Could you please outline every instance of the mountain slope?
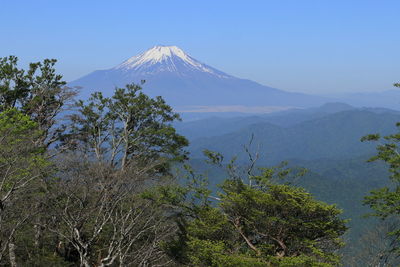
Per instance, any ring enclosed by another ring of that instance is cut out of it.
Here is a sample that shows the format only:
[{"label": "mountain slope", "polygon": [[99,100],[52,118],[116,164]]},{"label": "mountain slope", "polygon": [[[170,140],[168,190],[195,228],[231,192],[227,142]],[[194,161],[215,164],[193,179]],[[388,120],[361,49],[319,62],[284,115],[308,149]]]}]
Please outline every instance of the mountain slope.
[{"label": "mountain slope", "polygon": [[79,79],[69,83],[69,86],[83,86],[81,97],[86,97],[93,91],[99,90],[110,96],[115,87],[120,87],[132,82],[138,82],[145,79],[144,91],[151,96],[162,95],[170,105],[184,111],[186,107],[201,106],[204,112],[204,106],[233,106],[237,105],[254,106],[307,107],[316,106],[327,102],[327,98],[297,93],[288,92],[265,86],[249,80],[234,77],[205,64],[195,59],[176,46],[156,46],[143,53],[131,58],[111,69],[95,71]]},{"label": "mountain slope", "polygon": [[375,144],[367,143],[361,143],[360,138],[366,134],[375,133],[388,134],[396,131],[395,125],[400,119],[400,115],[392,113],[376,113],[365,110],[350,110],[327,115],[323,117],[304,121],[300,123],[287,127],[278,126],[267,122],[257,123],[224,135],[205,138],[199,138],[191,141],[190,151],[193,157],[201,157],[203,149],[208,149],[220,152],[228,158],[238,154],[240,160],[245,160],[246,156],[243,152],[243,146],[248,143],[252,135],[254,135],[254,148],[259,150],[261,162],[275,162],[283,160],[294,159],[313,160],[322,158],[339,159],[350,158],[375,152]]}]

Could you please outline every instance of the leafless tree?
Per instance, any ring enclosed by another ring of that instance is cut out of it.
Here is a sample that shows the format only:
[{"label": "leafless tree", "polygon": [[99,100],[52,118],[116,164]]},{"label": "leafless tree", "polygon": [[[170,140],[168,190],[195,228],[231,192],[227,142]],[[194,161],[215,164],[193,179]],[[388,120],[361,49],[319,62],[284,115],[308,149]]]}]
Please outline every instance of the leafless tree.
[{"label": "leafless tree", "polygon": [[385,221],[378,221],[365,232],[362,235],[356,243],[356,247],[350,249],[350,253],[346,253],[349,255],[344,255],[344,260],[353,266],[385,267],[399,266],[400,262],[400,259],[394,248],[399,245],[396,237],[389,234],[391,232],[395,230],[399,222],[396,218],[390,218]]},{"label": "leafless tree", "polygon": [[151,177],[148,177],[148,171],[131,163],[129,169],[122,170],[113,168],[109,165],[101,162],[92,162],[83,160],[75,155],[71,155],[62,159],[63,165],[59,169],[62,175],[57,182],[50,184],[49,197],[47,204],[47,209],[51,218],[44,227],[58,236],[60,241],[59,247],[66,249],[70,244],[79,254],[81,266],[146,266],[167,265],[168,261],[159,244],[173,233],[173,224],[168,220],[167,211],[163,206],[149,199],[144,198],[142,194],[151,186]]}]

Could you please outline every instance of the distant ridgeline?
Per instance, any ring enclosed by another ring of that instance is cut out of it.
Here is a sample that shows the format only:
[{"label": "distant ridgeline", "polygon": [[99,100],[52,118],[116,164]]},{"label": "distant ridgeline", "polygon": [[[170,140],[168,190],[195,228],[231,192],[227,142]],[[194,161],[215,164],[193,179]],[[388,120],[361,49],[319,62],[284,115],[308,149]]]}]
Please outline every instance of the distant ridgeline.
[{"label": "distant ridgeline", "polygon": [[247,145],[250,139],[254,135],[253,146],[253,151],[257,150],[260,156],[260,162],[270,162],[275,163],[283,160],[294,159],[306,160],[325,159],[349,159],[373,153],[376,149],[374,144],[360,142],[360,138],[366,134],[378,132],[382,134],[393,133],[396,129],[395,123],[400,121],[400,112],[384,109],[365,108],[361,109],[337,103],[335,104],[328,104],[318,108],[280,112],[266,115],[230,118],[212,118],[194,121],[179,123],[176,126],[179,132],[188,137],[191,142],[190,149],[192,157],[197,158],[202,157],[202,150],[208,149],[220,152],[227,158],[235,156],[244,161],[247,159],[243,153],[243,145]]}]

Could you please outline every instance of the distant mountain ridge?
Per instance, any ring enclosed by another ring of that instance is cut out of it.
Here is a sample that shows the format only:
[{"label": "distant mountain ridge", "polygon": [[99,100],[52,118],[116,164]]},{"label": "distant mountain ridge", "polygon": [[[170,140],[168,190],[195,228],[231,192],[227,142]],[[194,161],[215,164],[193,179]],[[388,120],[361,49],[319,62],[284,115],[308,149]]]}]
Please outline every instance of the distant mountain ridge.
[{"label": "distant mountain ridge", "polygon": [[283,109],[297,107],[308,107],[317,106],[329,101],[327,98],[299,93],[288,92],[262,85],[253,81],[234,77],[201,62],[192,57],[176,46],[156,46],[144,52],[127,60],[111,69],[95,71],[74,81],[70,82],[68,86],[82,86],[81,97],[85,98],[95,91],[101,91],[106,95],[110,95],[115,87],[121,87],[132,82],[138,83],[142,80],[146,80],[143,91],[151,96],[162,95],[169,104],[181,110],[197,108],[201,108],[201,112],[207,112],[207,106],[229,106],[233,112],[236,106],[279,107],[278,109]]},{"label": "distant mountain ridge", "polygon": [[221,119],[215,122],[215,118],[211,121],[190,122],[190,127],[176,126],[179,132],[189,137],[190,143],[189,150],[193,158],[201,158],[204,149],[220,152],[228,159],[237,155],[239,160],[246,160],[246,156],[243,152],[243,146],[247,144],[254,135],[253,148],[259,152],[261,162],[271,162],[275,163],[284,160],[348,159],[374,153],[376,144],[359,142],[362,136],[373,133],[380,133],[384,135],[396,132],[396,124],[400,119],[400,112],[358,108],[329,113],[322,113],[318,110],[324,110],[327,106],[317,109],[315,113],[304,111],[283,112],[280,114],[242,118]]},{"label": "distant mountain ridge", "polygon": [[393,90],[389,90],[377,92],[352,93],[348,93],[339,95],[331,96],[339,99],[344,102],[349,103],[356,106],[363,107],[384,107],[392,109],[400,110],[400,89],[395,89]]},{"label": "distant mountain ridge", "polygon": [[[335,113],[343,111],[356,110],[357,108],[347,104],[341,103],[327,103],[319,107],[304,109],[292,109],[280,112],[276,112],[269,114],[260,114],[243,116],[222,117],[215,114],[211,117],[190,121],[185,121],[176,123],[175,126],[179,132],[191,140],[202,137],[210,137],[230,133],[258,123],[270,123],[282,127],[289,127],[301,123],[305,121],[320,118]],[[367,110],[376,113],[396,113],[396,111],[384,109],[372,109],[359,109],[362,110]]]}]

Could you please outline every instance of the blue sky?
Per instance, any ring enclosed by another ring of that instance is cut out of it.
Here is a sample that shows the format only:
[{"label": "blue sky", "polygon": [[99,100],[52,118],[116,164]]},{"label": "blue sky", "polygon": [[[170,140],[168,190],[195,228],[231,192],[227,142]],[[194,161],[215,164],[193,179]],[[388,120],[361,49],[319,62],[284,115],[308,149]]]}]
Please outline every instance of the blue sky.
[{"label": "blue sky", "polygon": [[82,1],[0,0],[0,56],[17,55],[22,65],[46,58],[57,58],[59,71],[69,82],[94,70],[109,68],[157,44],[177,45],[195,58],[232,75],[257,81],[263,84],[290,91],[324,94],[347,92],[380,91],[392,89],[392,83],[400,80],[400,1],[380,0],[318,0],[232,1],[216,0],[187,1],[183,0],[123,1]]}]

